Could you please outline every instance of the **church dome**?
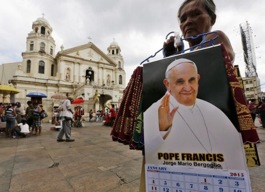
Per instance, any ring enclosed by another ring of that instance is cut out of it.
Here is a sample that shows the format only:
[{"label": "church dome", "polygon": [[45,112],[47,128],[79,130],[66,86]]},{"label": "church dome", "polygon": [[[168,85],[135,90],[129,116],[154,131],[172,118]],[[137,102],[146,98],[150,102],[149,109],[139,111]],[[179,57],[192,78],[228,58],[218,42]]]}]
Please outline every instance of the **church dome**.
[{"label": "church dome", "polygon": [[119,49],[120,51],[120,46],[118,44],[114,39],[112,43],[111,42],[108,48],[108,51],[114,49]]},{"label": "church dome", "polygon": [[36,21],[37,21],[49,24],[49,22],[47,21],[48,20],[43,17],[39,17]]},{"label": "church dome", "polygon": [[32,29],[33,29],[37,26],[42,26],[46,27],[50,29],[51,32],[52,30],[52,28],[49,23],[44,17],[43,15],[43,17],[39,17],[36,21],[34,21],[32,25]]},{"label": "church dome", "polygon": [[118,47],[119,46],[117,42],[115,40],[109,45],[113,47],[114,46]]}]

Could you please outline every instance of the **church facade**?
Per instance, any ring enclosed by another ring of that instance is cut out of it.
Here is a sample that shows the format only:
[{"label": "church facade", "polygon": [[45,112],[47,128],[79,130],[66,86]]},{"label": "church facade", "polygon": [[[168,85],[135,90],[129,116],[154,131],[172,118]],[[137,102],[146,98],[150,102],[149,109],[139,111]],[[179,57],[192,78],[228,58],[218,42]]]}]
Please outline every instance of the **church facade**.
[{"label": "church facade", "polygon": [[15,95],[15,100],[25,104],[30,98],[25,96],[31,92],[41,92],[48,96],[41,100],[45,110],[52,112],[53,107],[57,105],[59,101],[50,97],[56,93],[70,96],[74,98],[83,98],[86,102],[83,104],[85,112],[91,109],[95,111],[103,109],[113,103],[118,108],[123,95],[123,91],[126,85],[126,74],[124,68],[124,62],[119,45],[114,41],[108,46],[106,54],[102,51],[94,44],[91,41],[86,44],[66,49],[62,45],[59,53],[55,54],[56,45],[52,35],[53,29],[45,18],[41,17],[32,23],[32,30],[28,35],[26,42],[26,51],[22,53],[23,62],[10,64],[10,67],[16,65],[17,69],[14,71],[8,71],[8,64],[3,64],[1,68],[5,67],[9,74],[13,73],[8,81],[13,84],[13,86],[19,90],[19,93]]}]

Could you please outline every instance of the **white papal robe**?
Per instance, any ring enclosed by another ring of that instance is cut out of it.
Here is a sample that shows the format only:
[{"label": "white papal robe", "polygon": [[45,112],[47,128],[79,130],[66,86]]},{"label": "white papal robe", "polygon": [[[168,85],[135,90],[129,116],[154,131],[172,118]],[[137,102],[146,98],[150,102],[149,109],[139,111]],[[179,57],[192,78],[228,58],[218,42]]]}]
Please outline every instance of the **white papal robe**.
[{"label": "white papal robe", "polygon": [[[159,132],[158,121],[158,108],[162,99],[159,100],[147,109],[144,113],[144,129],[145,153],[146,163],[149,164],[161,165],[165,163],[173,164],[177,166],[188,166],[197,167],[225,169],[246,170],[247,168],[243,144],[241,136],[227,116],[217,107],[207,102],[200,99],[196,99],[196,104],[191,107],[187,107],[178,103],[171,95],[170,98],[170,105],[171,111],[174,106],[180,106],[175,114],[170,131],[166,139],[162,137],[166,132]],[[207,156],[207,160],[203,159]]]}]

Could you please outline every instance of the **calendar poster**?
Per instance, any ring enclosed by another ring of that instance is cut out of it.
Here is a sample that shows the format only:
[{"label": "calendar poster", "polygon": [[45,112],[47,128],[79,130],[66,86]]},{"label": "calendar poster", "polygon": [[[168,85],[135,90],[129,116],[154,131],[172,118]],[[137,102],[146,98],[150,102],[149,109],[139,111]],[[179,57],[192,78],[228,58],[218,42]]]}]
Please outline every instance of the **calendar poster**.
[{"label": "calendar poster", "polygon": [[143,115],[144,119],[145,163],[146,190],[149,192],[157,191],[164,192],[209,191],[214,192],[251,192],[251,187],[244,148],[241,135],[237,129],[238,125],[237,116],[221,50],[221,47],[217,46],[171,57],[150,63],[145,64],[143,68]]}]

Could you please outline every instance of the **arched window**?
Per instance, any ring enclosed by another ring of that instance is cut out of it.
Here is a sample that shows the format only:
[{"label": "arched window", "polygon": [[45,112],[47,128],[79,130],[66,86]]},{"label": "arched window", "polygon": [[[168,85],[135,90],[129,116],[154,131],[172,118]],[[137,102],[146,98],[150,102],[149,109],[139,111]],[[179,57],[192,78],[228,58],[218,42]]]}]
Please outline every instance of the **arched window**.
[{"label": "arched window", "polygon": [[107,78],[107,85],[110,86],[110,75],[108,73]]},{"label": "arched window", "polygon": [[39,60],[39,64],[38,73],[43,74],[44,74],[45,70],[45,62],[41,60],[40,62]]},{"label": "arched window", "polygon": [[50,49],[50,55],[53,55],[53,46],[51,46]]},{"label": "arched window", "polygon": [[31,60],[27,60],[26,73],[30,73],[31,69]]},{"label": "arched window", "polygon": [[118,62],[118,68],[123,68],[121,66],[121,62],[119,60]]},{"label": "arched window", "polygon": [[71,72],[70,68],[67,68],[66,71],[66,79],[65,77],[66,81],[68,81],[70,80],[70,76]]},{"label": "arched window", "polygon": [[90,66],[86,71],[86,75],[85,76],[87,81],[88,78],[90,82],[94,81],[94,72]]},{"label": "arched window", "polygon": [[55,65],[53,63],[51,66],[51,76],[55,76]]},{"label": "arched window", "polygon": [[34,41],[31,41],[30,44],[30,51],[33,51],[34,49]]},{"label": "arched window", "polygon": [[45,52],[45,43],[41,42],[40,45],[40,50],[41,52]]},{"label": "arched window", "polygon": [[122,75],[119,75],[119,84],[122,85]]},{"label": "arched window", "polygon": [[41,29],[41,34],[45,35],[45,27],[42,26]]}]

